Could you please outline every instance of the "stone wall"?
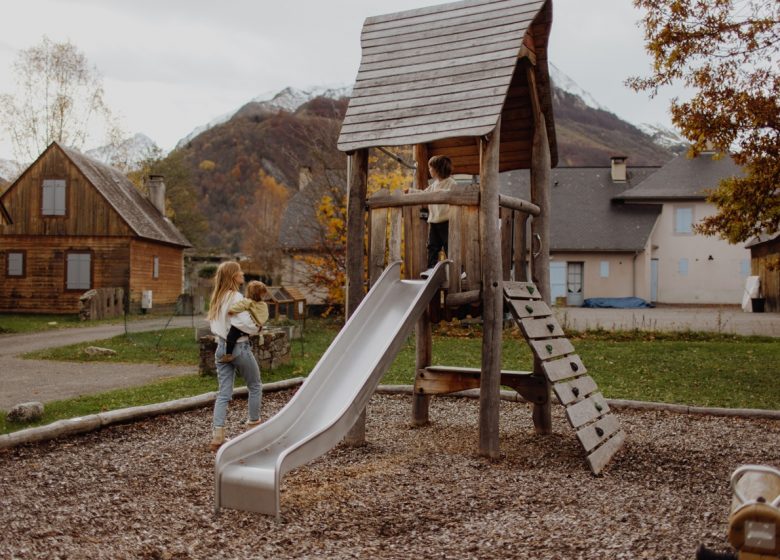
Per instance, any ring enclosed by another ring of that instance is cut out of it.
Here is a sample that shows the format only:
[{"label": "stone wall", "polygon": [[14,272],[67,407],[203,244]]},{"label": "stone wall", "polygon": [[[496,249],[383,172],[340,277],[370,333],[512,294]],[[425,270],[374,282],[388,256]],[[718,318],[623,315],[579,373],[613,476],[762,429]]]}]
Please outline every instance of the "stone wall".
[{"label": "stone wall", "polygon": [[[253,353],[261,369],[266,370],[272,369],[277,366],[289,363],[291,356],[291,346],[286,330],[264,329],[261,334],[250,337]],[[215,354],[217,343],[213,335],[209,334],[199,337],[199,349],[200,353],[199,370],[201,375],[216,376]]]}]

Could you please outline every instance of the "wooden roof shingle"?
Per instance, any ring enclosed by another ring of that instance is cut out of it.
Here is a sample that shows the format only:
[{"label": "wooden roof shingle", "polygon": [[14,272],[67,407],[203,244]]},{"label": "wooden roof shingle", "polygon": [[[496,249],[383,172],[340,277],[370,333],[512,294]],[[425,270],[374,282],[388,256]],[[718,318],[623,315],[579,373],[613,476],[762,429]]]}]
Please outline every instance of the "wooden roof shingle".
[{"label": "wooden roof shingle", "polygon": [[[445,139],[483,136],[493,131],[502,116],[502,147],[531,151],[523,142],[531,139],[533,128],[528,87],[524,67],[517,62],[523,55],[536,60],[535,72],[554,162],[557,158],[546,53],[552,14],[552,0],[466,0],[458,2],[367,18],[361,34],[362,59],[338,143],[339,150],[347,152],[370,147],[431,143]],[[527,167],[521,157],[502,157],[502,170]],[[473,172],[473,164],[459,165],[454,161],[459,172]]]},{"label": "wooden roof shingle", "polygon": [[162,215],[152,203],[136,189],[132,183],[121,171],[90,158],[73,149],[54,143],[73,163],[139,237],[185,247],[191,247],[190,243],[169,219]]}]

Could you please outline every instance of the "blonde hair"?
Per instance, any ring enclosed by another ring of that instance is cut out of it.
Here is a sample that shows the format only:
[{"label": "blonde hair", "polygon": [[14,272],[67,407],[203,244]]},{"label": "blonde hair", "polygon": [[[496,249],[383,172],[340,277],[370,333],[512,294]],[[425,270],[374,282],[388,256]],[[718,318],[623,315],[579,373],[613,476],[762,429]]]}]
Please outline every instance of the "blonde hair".
[{"label": "blonde hair", "polygon": [[267,288],[265,284],[259,281],[251,281],[247,284],[246,291],[246,297],[253,300],[258,302],[262,300],[264,295],[268,292]]},{"label": "blonde hair", "polygon": [[228,261],[220,264],[216,273],[214,287],[211,295],[209,311],[207,316],[208,320],[212,320],[216,319],[225,301],[227,295],[231,292],[238,291],[240,284],[235,278],[236,274],[241,272],[241,267],[236,261]]}]

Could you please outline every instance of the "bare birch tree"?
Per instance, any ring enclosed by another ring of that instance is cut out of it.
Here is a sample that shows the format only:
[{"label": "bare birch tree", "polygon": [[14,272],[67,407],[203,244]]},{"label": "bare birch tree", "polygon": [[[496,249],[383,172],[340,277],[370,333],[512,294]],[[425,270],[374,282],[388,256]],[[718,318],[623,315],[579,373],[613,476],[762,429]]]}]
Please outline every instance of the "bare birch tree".
[{"label": "bare birch tree", "polygon": [[69,42],[57,43],[44,36],[40,44],[20,51],[13,66],[16,82],[16,92],[0,94],[0,124],[7,130],[16,157],[25,162],[33,161],[53,140],[82,151],[87,140],[93,140],[97,131],[102,130],[106,137],[104,143],[117,143],[121,136],[118,125],[105,102],[102,78],[96,67],[90,64],[84,54]]}]

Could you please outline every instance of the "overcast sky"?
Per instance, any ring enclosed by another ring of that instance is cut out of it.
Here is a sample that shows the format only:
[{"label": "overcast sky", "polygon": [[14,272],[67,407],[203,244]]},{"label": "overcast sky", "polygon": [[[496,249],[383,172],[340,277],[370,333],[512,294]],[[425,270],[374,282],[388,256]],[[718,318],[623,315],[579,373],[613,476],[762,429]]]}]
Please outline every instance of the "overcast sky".
[{"label": "overcast sky", "polygon": [[[360,60],[360,31],[365,17],[442,3],[436,0],[175,0],[0,0],[5,20],[0,38],[0,93],[13,91],[11,65],[18,51],[39,43],[44,34],[55,41],[71,40],[102,73],[108,104],[119,115],[126,133],[143,132],[168,151],[192,129],[236,108],[258,95],[291,86],[302,89],[318,86],[343,86],[353,83]],[[673,92],[664,92],[651,102],[645,94],[634,93],[622,84],[627,76],[648,72],[650,61],[643,48],[643,34],[637,25],[641,15],[628,0],[554,0],[554,19],[550,48],[550,61],[592,95],[597,101],[630,122],[656,122],[669,126],[668,100]],[[0,158],[11,159],[11,150],[3,134],[0,138]]]}]

